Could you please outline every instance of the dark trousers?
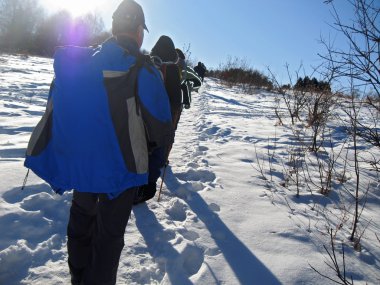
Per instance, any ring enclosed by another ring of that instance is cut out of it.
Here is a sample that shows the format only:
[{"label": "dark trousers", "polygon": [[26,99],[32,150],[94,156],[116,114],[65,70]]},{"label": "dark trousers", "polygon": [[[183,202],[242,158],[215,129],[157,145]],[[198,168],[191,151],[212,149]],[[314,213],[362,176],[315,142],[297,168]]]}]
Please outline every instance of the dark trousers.
[{"label": "dark trousers", "polygon": [[81,193],[74,190],[69,222],[67,229],[68,240],[67,244],[68,252],[68,262],[70,270],[72,284],[110,285],[116,284],[116,276],[121,252],[124,246],[124,235],[126,226],[130,215],[135,194],[137,188],[132,188],[125,191],[114,199],[110,200],[106,194]]},{"label": "dark trousers", "polygon": [[191,100],[191,92],[189,88],[186,83],[183,83],[181,86],[182,93],[183,97],[183,102],[182,102],[185,108],[186,109],[190,108]]}]

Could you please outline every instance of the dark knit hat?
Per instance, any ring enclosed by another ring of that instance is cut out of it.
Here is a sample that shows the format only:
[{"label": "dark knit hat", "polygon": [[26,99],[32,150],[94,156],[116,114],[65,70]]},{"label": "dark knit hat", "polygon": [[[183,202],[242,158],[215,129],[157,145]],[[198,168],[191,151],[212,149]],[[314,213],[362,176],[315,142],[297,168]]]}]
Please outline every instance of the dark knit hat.
[{"label": "dark knit hat", "polygon": [[143,25],[144,29],[148,31],[147,27],[145,23],[145,17],[142,8],[139,4],[132,0],[123,0],[119,5],[113,14],[112,19],[113,17],[112,30],[113,34],[116,34],[132,30],[136,30],[139,25]]},{"label": "dark knit hat", "polygon": [[163,35],[159,39],[152,49],[151,54],[151,55],[160,57],[162,61],[169,62],[171,61],[174,62],[176,61],[178,57],[175,48],[174,44],[171,38],[167,36]]},{"label": "dark knit hat", "polygon": [[180,58],[184,60],[185,60],[185,56],[181,49],[177,48],[176,47],[176,51],[179,57]]}]

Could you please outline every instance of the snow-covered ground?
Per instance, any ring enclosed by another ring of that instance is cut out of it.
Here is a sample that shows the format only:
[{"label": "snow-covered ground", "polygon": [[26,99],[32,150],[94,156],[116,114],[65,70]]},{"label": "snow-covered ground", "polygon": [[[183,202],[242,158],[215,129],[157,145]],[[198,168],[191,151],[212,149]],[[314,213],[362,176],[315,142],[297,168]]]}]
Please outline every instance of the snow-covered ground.
[{"label": "snow-covered ground", "polygon": [[[334,274],[325,263],[329,259],[322,245],[330,246],[327,225],[336,229],[337,253],[338,261],[342,261],[340,240],[345,242],[347,276],[352,276],[356,284],[380,284],[380,245],[374,233],[380,234],[380,197],[379,180],[373,172],[368,171],[363,174],[362,183],[367,183],[370,190],[362,217],[361,229],[368,225],[362,239],[360,252],[353,250],[347,239],[351,216],[341,208],[352,209],[352,203],[344,204],[344,191],[337,184],[329,196],[303,190],[300,197],[296,198],[294,184],[286,188],[281,186],[286,178],[289,155],[297,145],[293,140],[294,134],[288,126],[275,126],[277,119],[274,112],[276,95],[260,90],[254,95],[242,95],[235,89],[228,89],[212,79],[206,79],[199,93],[194,93],[191,110],[184,110],[176,135],[176,141],[170,157],[170,165],[167,169],[161,202],[157,202],[157,198],[134,208],[125,236],[126,245],[121,256],[117,284],[322,284],[332,283],[314,272],[310,265],[334,279]],[[62,196],[53,193],[46,183],[31,173],[24,190],[20,189],[26,173],[23,163],[25,149],[31,132],[44,111],[49,85],[53,75],[51,59],[0,55],[0,284],[69,284],[66,244],[66,226],[72,193],[66,193]],[[339,126],[335,126],[334,143],[343,145]],[[348,168],[348,183],[354,184],[352,168]],[[258,170],[258,164],[262,165],[265,178]],[[340,228],[339,221],[347,222]],[[273,157],[271,167],[268,157]]]}]

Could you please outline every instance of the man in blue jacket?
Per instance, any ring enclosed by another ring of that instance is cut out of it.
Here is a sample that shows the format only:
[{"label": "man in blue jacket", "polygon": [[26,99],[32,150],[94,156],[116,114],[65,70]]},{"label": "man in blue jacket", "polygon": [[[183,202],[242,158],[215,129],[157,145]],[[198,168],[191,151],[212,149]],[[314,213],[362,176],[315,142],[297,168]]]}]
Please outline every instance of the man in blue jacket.
[{"label": "man in blue jacket", "polygon": [[173,142],[173,129],[168,98],[159,71],[139,52],[144,38],[145,20],[141,6],[132,0],[124,0],[113,14],[112,37],[97,48],[64,47],[57,50],[54,59],[54,67],[55,77],[51,87],[45,114],[34,130],[28,145],[25,165],[47,182],[58,193],[74,189],[67,232],[68,238],[68,260],[72,284],[115,284],[120,255],[124,245],[124,233],[130,214],[137,187],[148,183],[148,154],[157,148],[166,147]]}]

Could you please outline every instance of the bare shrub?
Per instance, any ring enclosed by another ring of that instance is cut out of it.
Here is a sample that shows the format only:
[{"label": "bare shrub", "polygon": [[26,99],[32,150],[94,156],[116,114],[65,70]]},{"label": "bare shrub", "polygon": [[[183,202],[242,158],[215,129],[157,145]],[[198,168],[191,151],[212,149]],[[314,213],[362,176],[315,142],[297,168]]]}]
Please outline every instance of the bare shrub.
[{"label": "bare shrub", "polygon": [[[357,81],[357,86],[370,86],[374,91],[379,100],[380,94],[379,57],[379,48],[380,34],[379,24],[380,2],[372,0],[347,0],[354,12],[354,17],[349,24],[343,22],[340,16],[340,12],[336,8],[333,1],[326,1],[331,7],[334,20],[333,27],[348,41],[349,45],[348,49],[335,48],[325,39],[320,40],[327,50],[327,54],[321,56],[326,62],[327,73],[333,74],[333,78],[349,78]],[[370,96],[368,101],[373,102]]]},{"label": "bare shrub", "polygon": [[279,125],[282,126],[284,124],[282,120],[282,112],[280,111],[281,107],[280,108],[281,99],[277,96],[276,95],[275,102],[276,104],[274,108],[276,117],[277,117],[278,121],[275,125]]},{"label": "bare shrub", "polygon": [[253,93],[255,89],[260,88],[264,88],[270,90],[272,89],[273,85],[269,78],[265,75],[259,71],[251,68],[248,63],[246,59],[241,59],[237,57],[228,57],[226,63],[221,64],[217,70],[213,70],[209,75],[220,79],[229,87],[237,86],[237,87],[241,88],[243,92],[249,94]]},{"label": "bare shrub", "polygon": [[[345,48],[336,48],[327,41],[322,38],[321,42],[325,46],[327,53],[321,56],[325,61],[325,74],[332,78],[349,81],[349,92],[351,100],[345,110],[349,120],[349,128],[352,140],[354,172],[355,173],[354,188],[352,196],[354,200],[353,221],[352,230],[350,236],[350,240],[355,242],[355,247],[358,247],[362,234],[358,233],[359,220],[365,206],[365,198],[369,189],[363,195],[360,186],[360,182],[362,169],[359,163],[359,141],[361,139],[369,145],[380,147],[379,140],[379,131],[377,126],[380,115],[380,105],[378,104],[380,97],[380,72],[379,68],[380,60],[380,29],[379,24],[380,2],[372,0],[348,0],[354,12],[354,18],[348,23],[343,22],[341,18],[340,13],[335,6],[335,0],[326,1],[331,7],[334,20],[334,27],[345,39],[350,44]],[[378,161],[373,154],[374,161],[366,161],[378,171]],[[361,120],[363,113],[369,111],[370,115],[367,120]],[[372,90],[371,95],[366,95],[368,89]],[[366,96],[366,101],[361,99]],[[369,108],[363,108],[366,104]]]},{"label": "bare shrub", "polygon": [[318,138],[320,134],[324,132],[326,125],[331,115],[332,109],[335,105],[336,100],[334,95],[328,90],[321,91],[317,90],[311,90],[308,95],[307,106],[308,111],[307,120],[307,126],[311,128],[312,132],[312,144],[310,150],[315,152],[319,149],[323,142],[323,138],[318,144]]},{"label": "bare shrub", "polygon": [[[270,69],[268,69],[271,75],[273,84],[276,91],[281,97],[285,104],[289,115],[290,116],[292,125],[294,125],[298,119],[298,121],[302,121],[300,117],[301,113],[306,106],[307,102],[307,91],[304,89],[291,89],[285,88],[289,86],[285,86],[280,84],[276,77]],[[288,71],[289,80],[292,85],[292,80],[290,74],[288,65],[286,65],[287,73]],[[297,71],[297,79],[298,77],[298,73]]]},{"label": "bare shrub", "polygon": [[[341,18],[340,13],[336,8],[333,0],[325,1],[331,6],[334,22],[333,26],[344,38],[349,44],[347,48],[335,48],[329,41],[322,38],[321,43],[325,46],[326,54],[320,55],[325,61],[325,69],[324,73],[331,78],[343,80],[349,79],[351,89],[361,93],[361,98],[366,96],[366,100],[362,102],[367,104],[372,114],[369,121],[365,125],[358,120],[355,128],[357,136],[362,138],[368,143],[380,148],[380,135],[378,124],[380,113],[380,71],[379,67],[380,61],[380,29],[379,25],[380,9],[380,2],[372,0],[349,0],[347,1],[354,11],[354,18],[348,23],[343,22]],[[370,162],[374,167],[375,170],[379,171],[378,160]]]},{"label": "bare shrub", "polygon": [[325,250],[329,257],[329,262],[325,262],[325,263],[335,274],[338,278],[339,279],[333,278],[332,278],[318,270],[311,265],[309,264],[312,269],[321,276],[331,281],[336,284],[349,285],[353,285],[354,283],[352,277],[349,278],[346,273],[346,267],[345,254],[344,245],[342,242],[342,262],[339,262],[338,259],[336,251],[336,246],[334,242],[334,238],[332,232],[334,231],[330,230],[330,249],[328,249],[325,245],[323,246]]},{"label": "bare shrub", "polygon": [[301,172],[304,162],[305,154],[305,150],[301,147],[295,147],[290,151],[289,155],[289,159],[288,164],[289,168],[286,172],[286,180],[289,186],[290,182],[291,183],[295,185],[296,189],[296,197],[300,197],[301,180],[302,182],[301,176]]},{"label": "bare shrub", "polygon": [[[322,146],[318,151],[314,151],[311,153],[307,153],[307,157],[305,159],[305,163],[303,167],[303,173],[306,181],[307,181],[306,185],[308,189],[312,192],[315,190],[324,195],[328,195],[333,189],[333,184],[334,180],[338,180],[340,176],[337,175],[338,170],[337,164],[342,158],[342,153],[346,146],[345,141],[338,151],[334,146],[332,140],[331,133],[328,141],[324,143],[328,146]],[[341,175],[345,175],[346,167],[344,166]],[[315,176],[312,174],[318,174]]]},{"label": "bare shrub", "polygon": [[188,67],[189,66],[196,66],[196,64],[197,60],[192,56],[191,45],[190,43],[183,45],[182,50],[185,56],[185,61]]}]

